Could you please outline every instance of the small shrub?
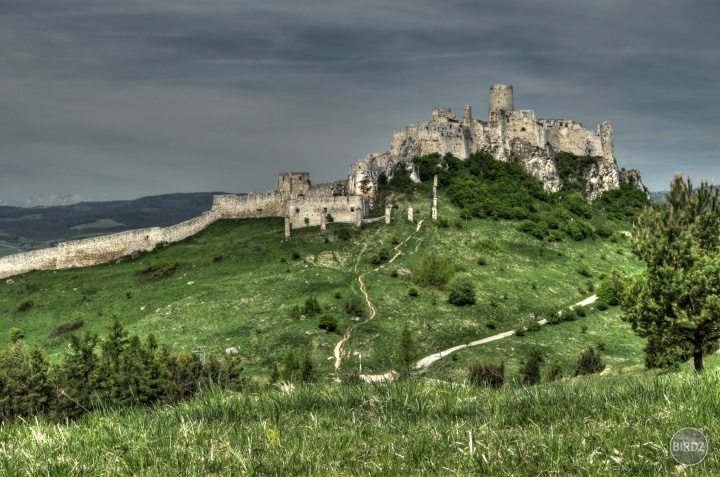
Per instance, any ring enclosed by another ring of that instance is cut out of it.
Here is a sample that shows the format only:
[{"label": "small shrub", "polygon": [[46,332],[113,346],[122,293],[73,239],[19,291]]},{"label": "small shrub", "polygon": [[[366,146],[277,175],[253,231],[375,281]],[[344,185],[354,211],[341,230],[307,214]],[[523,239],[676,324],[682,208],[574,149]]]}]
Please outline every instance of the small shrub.
[{"label": "small shrub", "polygon": [[157,261],[145,268],[138,271],[138,274],[142,275],[151,280],[158,280],[172,276],[175,273],[179,266],[179,262],[175,261]]},{"label": "small shrub", "polygon": [[413,279],[418,285],[435,288],[443,289],[453,276],[455,272],[454,268],[451,262],[435,255],[426,255],[418,266],[413,269],[412,273]]},{"label": "small shrub", "polygon": [[547,320],[548,324],[559,324],[562,320],[562,316],[559,310],[555,307],[549,307],[544,310],[543,315]]},{"label": "small shrub", "polygon": [[536,321],[532,320],[534,321],[530,321],[527,326],[527,331],[530,332],[535,332],[540,330],[541,329],[541,325]]},{"label": "small shrub", "polygon": [[290,318],[296,320],[300,320],[303,315],[303,310],[300,306],[296,305],[290,308],[288,313]]},{"label": "small shrub", "polygon": [[581,333],[586,334],[588,330],[588,326],[585,324],[584,323],[581,327]]},{"label": "small shrub", "polygon": [[363,315],[364,310],[364,306],[363,302],[360,298],[356,296],[352,296],[346,301],[345,306],[345,312],[352,316],[357,316],[359,317]]},{"label": "small shrub", "polygon": [[600,351],[605,351],[606,349],[606,343],[603,341],[599,341],[597,344],[597,349]]},{"label": "small shrub", "polygon": [[497,327],[497,321],[493,319],[490,319],[486,321],[486,327],[489,329],[496,329]]},{"label": "small shrub", "polygon": [[297,251],[293,251],[291,255],[291,258],[294,260],[298,260],[301,258],[301,254]]},{"label": "small shrub", "polygon": [[581,262],[578,266],[577,271],[579,274],[585,277],[591,277],[592,275],[587,264]]},{"label": "small shrub", "polygon": [[496,242],[492,240],[488,239],[478,239],[472,246],[472,248],[478,251],[483,252],[500,252],[504,251],[504,248]]},{"label": "small shrub", "polygon": [[524,362],[520,369],[520,373],[523,379],[523,384],[530,386],[540,384],[540,358],[535,354],[532,353],[526,357]]},{"label": "small shrub", "polygon": [[9,335],[10,341],[11,343],[15,343],[24,338],[24,333],[20,328],[14,327],[9,330]]},{"label": "small shrub", "polygon": [[521,337],[525,336],[525,327],[521,326],[515,330],[515,336]]},{"label": "small shrub", "polygon": [[587,309],[582,305],[576,305],[573,309],[573,310],[577,317],[585,317],[587,314]]},{"label": "small shrub", "polygon": [[491,307],[495,308],[499,305],[498,304],[494,299],[491,299],[489,304],[490,304]]},{"label": "small shrub", "polygon": [[214,263],[218,263],[222,261],[223,261],[224,258],[222,254],[219,254],[213,257],[213,261]]},{"label": "small shrub", "polygon": [[416,297],[419,296],[419,291],[417,290],[418,289],[413,287],[408,290],[408,295],[412,297]]},{"label": "small shrub", "polygon": [[485,257],[479,257],[477,261],[477,264],[481,266],[483,266],[487,265],[487,261]]},{"label": "small shrub", "polygon": [[34,305],[33,301],[27,300],[20,304],[17,309],[17,312],[25,312],[30,310]]},{"label": "small shrub", "polygon": [[597,351],[595,347],[591,346],[581,353],[576,364],[575,371],[575,376],[599,373],[605,369],[606,365]]},{"label": "small shrub", "polygon": [[596,302],[596,307],[599,311],[603,311],[607,310],[609,306],[606,302],[598,300],[597,304]]},{"label": "small shrub", "polygon": [[474,304],[476,301],[474,285],[469,277],[465,275],[461,275],[452,279],[448,285],[448,302],[457,306],[462,306]]},{"label": "small shrub", "polygon": [[442,217],[437,220],[437,226],[440,228],[448,228],[449,226],[449,220],[446,218]]},{"label": "small shrub", "polygon": [[393,269],[390,274],[391,277],[396,278],[399,276],[398,270],[397,269]]},{"label": "small shrub", "polygon": [[334,298],[337,299],[341,299],[342,297],[342,293],[340,291],[336,291],[334,294]]},{"label": "small shrub", "polygon": [[390,241],[392,245],[396,245],[400,244],[401,241],[400,240],[397,236],[393,236]]},{"label": "small shrub", "polygon": [[327,213],[326,216],[326,222],[329,223],[333,223],[334,221],[334,217],[329,213]]},{"label": "small shrub", "polygon": [[318,327],[329,332],[335,332],[338,328],[338,323],[336,318],[333,314],[329,313],[322,313],[318,318]]},{"label": "small shrub", "polygon": [[547,382],[553,382],[562,379],[562,368],[561,364],[557,358],[554,358],[548,367],[546,377]]},{"label": "small shrub", "polygon": [[309,296],[305,300],[303,311],[306,316],[311,317],[321,313],[322,310],[316,297],[314,296]]},{"label": "small shrub", "polygon": [[505,381],[504,370],[504,361],[499,364],[490,363],[486,364],[476,363],[470,366],[468,376],[469,383],[479,386],[487,386],[495,388],[499,388],[503,386]]},{"label": "small shrub", "polygon": [[50,337],[54,337],[62,335],[71,332],[80,328],[84,325],[84,320],[79,320],[77,321],[73,321],[64,323],[54,328],[50,333]]},{"label": "small shrub", "polygon": [[379,265],[389,260],[390,256],[390,250],[386,247],[381,247],[376,254],[372,255],[370,259],[371,264],[375,265]]},{"label": "small shrub", "polygon": [[352,236],[351,228],[347,227],[343,227],[343,228],[338,229],[335,233],[338,239],[345,241],[350,240]]}]

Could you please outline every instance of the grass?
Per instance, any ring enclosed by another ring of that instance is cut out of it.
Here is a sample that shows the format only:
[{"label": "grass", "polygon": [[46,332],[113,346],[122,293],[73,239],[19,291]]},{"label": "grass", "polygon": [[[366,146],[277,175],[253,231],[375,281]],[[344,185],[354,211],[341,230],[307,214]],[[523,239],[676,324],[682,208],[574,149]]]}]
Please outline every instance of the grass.
[{"label": "grass", "polygon": [[[120,411],[108,409],[87,415],[75,423],[54,424],[41,420],[3,425],[0,447],[0,465],[3,475],[133,475],[154,476],[199,475],[629,475],[714,475],[720,471],[720,462],[711,442],[719,432],[720,399],[716,391],[720,380],[715,372],[701,376],[687,375],[588,377],[529,388],[519,387],[496,390],[466,386],[440,387],[414,382],[402,382],[380,387],[357,386],[307,385],[284,392],[271,387],[238,394],[209,391],[199,399],[174,406]],[[669,441],[674,432],[691,425],[710,437],[710,453],[700,465],[687,468],[679,467],[669,453]]]},{"label": "grass", "polygon": [[[81,331],[103,335],[116,315],[128,331],[142,336],[153,333],[176,352],[206,345],[208,353],[219,355],[232,345],[239,349],[248,375],[269,376],[273,365],[291,349],[301,356],[309,349],[323,376],[331,377],[333,349],[341,334],[321,331],[315,318],[291,319],[291,309],[314,294],[325,311],[337,316],[340,333],[353,323],[343,304],[351,296],[361,297],[357,276],[364,273],[369,295],[379,314],[373,321],[357,326],[346,345],[348,366],[353,366],[352,352],[362,351],[364,370],[381,373],[389,369],[394,340],[407,320],[423,355],[520,326],[547,306],[565,307],[591,294],[589,284],[599,282],[600,273],[609,273],[613,268],[630,274],[642,269],[630,252],[627,238],[563,241],[553,245],[533,238],[517,230],[515,221],[477,220],[463,221],[441,193],[440,216],[448,217],[451,227],[441,228],[429,219],[430,207],[424,191],[396,203],[392,225],[370,224],[343,241],[333,233],[347,226],[331,224],[326,235],[314,228],[294,230],[291,241],[284,240],[282,219],[229,220],[218,222],[198,235],[137,257],[94,267],[53,272],[33,272],[13,278],[14,284],[0,286],[0,329],[22,328],[28,343],[40,345],[54,362],[60,360],[70,335],[51,336],[53,330],[64,323],[84,321]],[[458,272],[469,274],[478,291],[476,305],[459,307],[448,304],[446,291],[420,287],[409,277],[393,276],[393,272],[403,268],[412,270],[429,253],[449,259]],[[394,263],[371,264],[378,251],[386,247],[394,255],[394,246],[407,239]],[[177,264],[172,275],[150,279],[138,272],[162,264]],[[615,342],[616,334],[629,335],[627,328],[608,327],[602,339]],[[423,220],[421,228],[405,219],[407,204],[414,204],[416,221]],[[33,301],[33,308],[21,313],[16,310],[24,302]],[[587,268],[590,278],[578,274],[579,264]],[[487,320],[496,321],[496,330],[487,329]],[[418,296],[409,296],[410,288],[418,288]],[[481,256],[486,265],[476,263]]]}]

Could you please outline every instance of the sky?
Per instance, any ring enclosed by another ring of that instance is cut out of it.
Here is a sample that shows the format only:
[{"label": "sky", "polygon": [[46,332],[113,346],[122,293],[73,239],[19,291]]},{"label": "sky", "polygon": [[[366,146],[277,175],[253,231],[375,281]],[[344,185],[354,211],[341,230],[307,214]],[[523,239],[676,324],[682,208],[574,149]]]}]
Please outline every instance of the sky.
[{"label": "sky", "polygon": [[486,119],[489,88],[493,83],[513,84],[516,109],[533,109],[537,117],[573,119],[594,130],[601,121],[611,120],[615,133],[615,152],[620,167],[639,169],[649,190],[666,190],[676,171],[695,180],[720,181],[720,1],[666,0],[513,0],[504,2],[477,0],[316,1],[172,0],[0,0],[0,201],[17,205],[34,195],[58,192],[87,200],[113,200],[176,192],[218,191],[244,193],[276,189],[279,171],[311,172],[314,184],[347,177],[351,163],[369,154],[389,150],[393,131],[430,118],[432,107],[450,107],[458,116],[469,103],[476,118]]}]

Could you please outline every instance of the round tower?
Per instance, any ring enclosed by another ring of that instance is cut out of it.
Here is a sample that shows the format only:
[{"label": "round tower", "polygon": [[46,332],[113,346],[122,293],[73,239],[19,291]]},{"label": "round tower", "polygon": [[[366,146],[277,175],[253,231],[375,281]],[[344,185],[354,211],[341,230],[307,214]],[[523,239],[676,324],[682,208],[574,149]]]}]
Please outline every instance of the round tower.
[{"label": "round tower", "polygon": [[489,106],[489,110],[488,117],[494,112],[497,112],[501,110],[510,111],[514,110],[513,88],[511,85],[495,84],[490,87]]}]

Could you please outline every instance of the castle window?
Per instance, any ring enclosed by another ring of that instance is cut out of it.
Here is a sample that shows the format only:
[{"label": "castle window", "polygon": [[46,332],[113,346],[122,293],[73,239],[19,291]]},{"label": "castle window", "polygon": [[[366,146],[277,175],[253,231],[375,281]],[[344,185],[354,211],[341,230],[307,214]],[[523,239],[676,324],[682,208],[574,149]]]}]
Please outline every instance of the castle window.
[{"label": "castle window", "polygon": [[323,209],[323,213],[327,213],[327,207],[326,207],[324,208]]},{"label": "castle window", "polygon": [[354,212],[354,207],[351,207],[350,211],[353,212]]},{"label": "castle window", "polygon": [[300,209],[298,208],[296,208],[295,211],[296,214],[300,213]]},{"label": "castle window", "polygon": [[524,131],[522,132],[526,131],[526,128],[525,127],[521,127],[521,131]]},{"label": "castle window", "polygon": [[255,212],[262,212],[263,209],[259,208],[255,210],[257,211]]}]

